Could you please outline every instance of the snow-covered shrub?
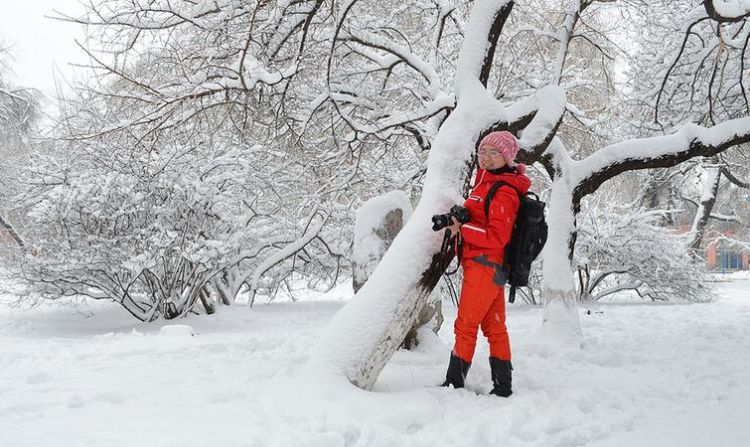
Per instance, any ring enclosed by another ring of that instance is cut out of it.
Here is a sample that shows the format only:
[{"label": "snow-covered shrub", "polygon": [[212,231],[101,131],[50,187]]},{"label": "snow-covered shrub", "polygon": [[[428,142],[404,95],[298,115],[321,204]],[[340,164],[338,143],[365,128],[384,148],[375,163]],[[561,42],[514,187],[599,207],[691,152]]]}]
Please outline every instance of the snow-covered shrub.
[{"label": "snow-covered shrub", "polygon": [[249,175],[241,152],[231,148],[221,150],[164,148],[159,152],[138,152],[112,146],[107,154],[99,149],[77,150],[71,159],[47,158],[46,175],[31,179],[45,186],[28,192],[27,202],[28,210],[27,253],[20,267],[31,292],[45,298],[78,295],[117,301],[139,320],[152,320],[159,317],[172,318],[189,312],[199,302],[207,284],[227,267],[236,256],[237,248],[249,242],[249,234],[241,230],[251,211],[241,201],[245,178]]},{"label": "snow-covered shrub", "polygon": [[577,273],[580,300],[598,300],[620,292],[633,291],[646,300],[679,300],[698,301],[710,298],[710,292],[706,286],[706,273],[703,265],[695,262],[686,243],[686,239],[671,228],[660,226],[665,214],[670,211],[637,209],[612,205],[610,201],[588,209],[581,215],[576,250]]}]

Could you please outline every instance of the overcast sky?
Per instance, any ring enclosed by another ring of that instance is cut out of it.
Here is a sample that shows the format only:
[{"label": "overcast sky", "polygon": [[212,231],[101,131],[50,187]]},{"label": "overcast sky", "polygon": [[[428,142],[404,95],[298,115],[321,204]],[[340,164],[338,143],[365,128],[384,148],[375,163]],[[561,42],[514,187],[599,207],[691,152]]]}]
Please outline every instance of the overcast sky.
[{"label": "overcast sky", "polygon": [[53,9],[75,16],[80,15],[83,9],[77,0],[0,0],[3,4],[0,8],[0,40],[3,46],[10,46],[14,59],[11,64],[15,73],[14,83],[21,86],[38,88],[45,93],[53,96],[55,67],[66,76],[71,76],[73,71],[69,65],[71,61],[83,62],[87,59],[74,43],[74,39],[82,40],[83,32],[79,25],[53,20],[43,16],[54,15]]}]

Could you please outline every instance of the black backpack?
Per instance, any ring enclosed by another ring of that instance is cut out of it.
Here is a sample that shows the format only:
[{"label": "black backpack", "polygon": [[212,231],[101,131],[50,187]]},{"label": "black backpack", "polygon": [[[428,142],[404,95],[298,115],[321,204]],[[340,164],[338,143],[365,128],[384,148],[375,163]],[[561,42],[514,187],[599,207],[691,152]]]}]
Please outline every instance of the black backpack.
[{"label": "black backpack", "polygon": [[510,241],[506,247],[505,256],[505,266],[509,271],[508,282],[511,286],[509,302],[514,303],[516,288],[528,285],[531,265],[541,251],[547,239],[548,226],[545,220],[544,209],[546,205],[534,192],[523,195],[513,186],[500,180],[493,185],[487,195],[484,205],[485,216],[489,222],[489,206],[497,191],[503,186],[511,187],[519,197],[519,208],[512,232]]}]

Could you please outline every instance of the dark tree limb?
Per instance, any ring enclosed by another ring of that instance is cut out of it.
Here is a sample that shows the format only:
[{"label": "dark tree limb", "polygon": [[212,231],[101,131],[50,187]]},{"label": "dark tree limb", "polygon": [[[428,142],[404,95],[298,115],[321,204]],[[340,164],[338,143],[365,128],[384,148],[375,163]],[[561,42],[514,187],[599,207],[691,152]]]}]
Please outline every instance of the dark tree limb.
[{"label": "dark tree limb", "polygon": [[685,50],[690,36],[692,32],[692,28],[709,18],[705,17],[697,20],[688,26],[685,32],[685,36],[679,51],[676,57],[669,68],[666,72],[658,92],[654,109],[654,123],[661,125],[658,118],[659,106],[662,95],[665,90],[667,81],[668,81],[672,71],[677,65]]},{"label": "dark tree limb", "polygon": [[730,181],[730,182],[739,187],[747,189],[750,189],[750,183],[742,181],[735,176],[726,166],[721,169],[721,174]]},{"label": "dark tree limb", "polygon": [[497,12],[494,20],[487,37],[489,44],[487,52],[481,72],[480,77],[481,84],[486,87],[488,82],[499,37],[514,5],[514,1],[511,0]]},{"label": "dark tree limb", "polygon": [[0,227],[5,228],[5,229],[18,245],[18,246],[22,248],[24,247],[24,243],[19,234],[15,231],[13,227],[0,216]]}]

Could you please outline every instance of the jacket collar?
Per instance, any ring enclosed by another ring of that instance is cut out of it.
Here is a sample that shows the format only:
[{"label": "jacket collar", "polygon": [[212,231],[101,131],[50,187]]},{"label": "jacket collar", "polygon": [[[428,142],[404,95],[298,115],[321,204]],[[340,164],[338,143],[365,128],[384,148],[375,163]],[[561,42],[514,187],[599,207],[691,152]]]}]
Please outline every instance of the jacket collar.
[{"label": "jacket collar", "polygon": [[522,194],[526,194],[531,185],[529,178],[522,174],[518,174],[514,168],[509,168],[506,167],[490,171],[478,169],[473,187],[475,188],[484,183],[492,184],[498,181],[502,181],[514,187]]},{"label": "jacket collar", "polygon": [[502,167],[497,169],[491,170],[487,170],[487,172],[496,175],[498,175],[506,173],[516,173],[516,167],[514,166],[510,166],[506,165]]}]

